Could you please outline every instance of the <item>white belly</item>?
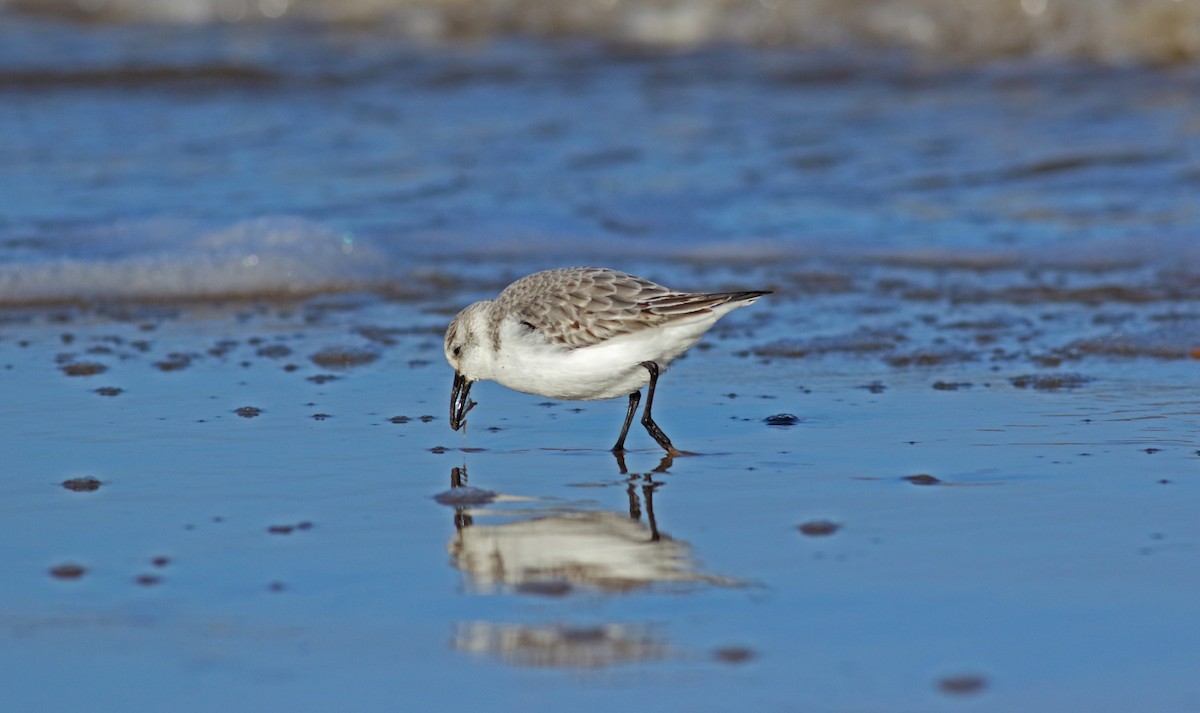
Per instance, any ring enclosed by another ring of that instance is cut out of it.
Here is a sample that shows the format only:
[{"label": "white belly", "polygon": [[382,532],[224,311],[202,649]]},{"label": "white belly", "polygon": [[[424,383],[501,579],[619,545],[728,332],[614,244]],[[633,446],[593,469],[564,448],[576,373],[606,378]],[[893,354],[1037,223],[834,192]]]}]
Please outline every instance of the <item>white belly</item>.
[{"label": "white belly", "polygon": [[557,399],[578,400],[592,400],[625,396],[646,386],[651,374],[640,362],[653,361],[663,370],[702,336],[715,319],[713,317],[620,336],[594,346],[568,350],[548,345],[535,336],[513,332],[503,335],[501,352],[495,363],[493,376],[498,383],[515,390]]}]

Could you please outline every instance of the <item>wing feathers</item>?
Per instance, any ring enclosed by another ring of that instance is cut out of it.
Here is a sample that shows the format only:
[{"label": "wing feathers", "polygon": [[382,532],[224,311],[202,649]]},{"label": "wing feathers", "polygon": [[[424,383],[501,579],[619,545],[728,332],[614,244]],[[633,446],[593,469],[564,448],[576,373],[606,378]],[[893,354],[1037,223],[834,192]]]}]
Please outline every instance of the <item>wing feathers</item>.
[{"label": "wing feathers", "polygon": [[710,313],[713,308],[732,302],[750,302],[767,292],[740,292],[705,294],[677,292],[638,277],[605,268],[567,268],[534,273],[513,283],[498,296],[496,305],[506,317],[510,316],[530,325],[548,341],[572,349],[595,345],[619,335],[632,333],[671,321]]}]

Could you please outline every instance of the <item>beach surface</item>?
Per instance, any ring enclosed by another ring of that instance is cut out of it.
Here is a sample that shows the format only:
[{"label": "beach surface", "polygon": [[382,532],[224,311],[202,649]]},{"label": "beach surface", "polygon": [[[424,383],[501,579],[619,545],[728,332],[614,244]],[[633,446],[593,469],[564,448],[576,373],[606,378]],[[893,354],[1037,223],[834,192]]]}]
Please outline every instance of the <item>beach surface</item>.
[{"label": "beach surface", "polygon": [[[1132,41],[1121,52],[980,50],[968,56],[884,46],[643,41],[605,29],[519,38],[495,28],[422,40],[294,4],[302,23],[268,22],[280,3],[258,3],[259,19],[148,16],[130,1],[80,23],[77,4],[50,18],[22,2],[0,7],[0,150],[7,182],[0,221],[0,381],[5,399],[0,436],[0,709],[7,711],[519,710],[776,711],[1200,711],[1200,248],[1197,71],[1188,55],[1169,62]],[[457,310],[540,268],[609,265],[685,291],[772,290],[773,294],[725,318],[659,381],[654,418],[687,455],[670,459],[635,424],[623,460],[610,453],[626,401],[554,402],[480,382],[465,432],[452,432],[442,334]]]}]

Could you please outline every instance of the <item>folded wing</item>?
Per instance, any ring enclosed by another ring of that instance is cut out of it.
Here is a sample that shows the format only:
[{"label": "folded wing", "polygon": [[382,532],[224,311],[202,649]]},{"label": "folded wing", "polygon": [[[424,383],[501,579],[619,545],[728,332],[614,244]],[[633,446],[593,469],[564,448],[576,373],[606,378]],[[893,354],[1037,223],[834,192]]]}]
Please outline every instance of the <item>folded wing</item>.
[{"label": "folded wing", "polygon": [[524,326],[541,334],[547,341],[574,349],[595,345],[617,336],[632,333],[670,321],[709,315],[715,307],[732,302],[750,301],[764,292],[739,292],[706,294],[678,292],[641,278],[606,268],[569,268],[536,273],[511,284],[496,300],[497,307],[520,321]]}]

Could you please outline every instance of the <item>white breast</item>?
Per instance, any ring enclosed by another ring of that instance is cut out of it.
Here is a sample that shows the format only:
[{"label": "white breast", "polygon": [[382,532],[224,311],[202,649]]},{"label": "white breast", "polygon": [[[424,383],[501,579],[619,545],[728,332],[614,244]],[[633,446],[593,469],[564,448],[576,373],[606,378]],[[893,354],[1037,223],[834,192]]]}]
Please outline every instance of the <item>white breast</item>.
[{"label": "white breast", "polygon": [[663,370],[702,336],[718,317],[715,313],[693,319],[669,323],[663,326],[619,336],[593,346],[569,349],[547,343],[538,332],[531,332],[515,319],[507,320],[500,331],[500,348],[493,363],[493,378],[502,385],[515,390],[557,399],[590,400],[625,396],[647,385],[650,373],[640,362],[655,361]]}]

